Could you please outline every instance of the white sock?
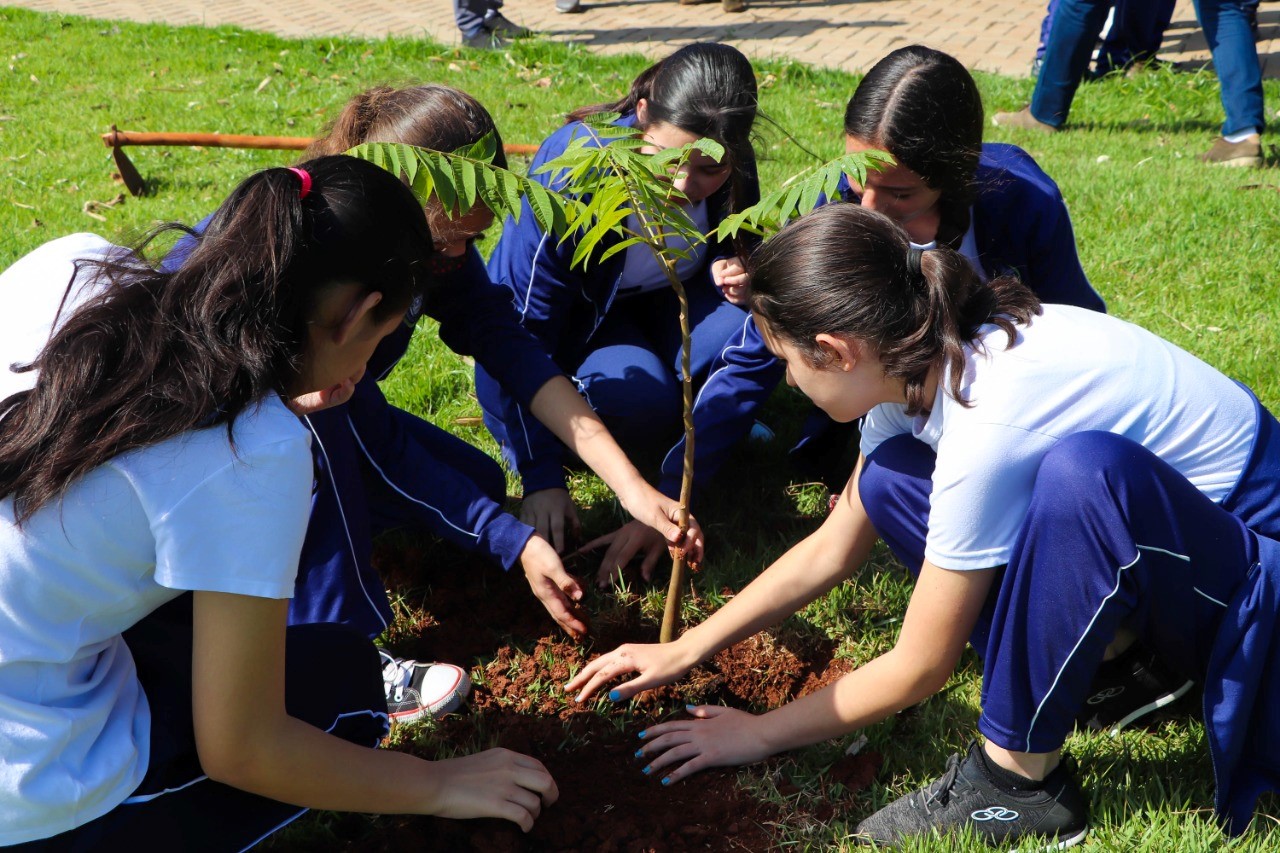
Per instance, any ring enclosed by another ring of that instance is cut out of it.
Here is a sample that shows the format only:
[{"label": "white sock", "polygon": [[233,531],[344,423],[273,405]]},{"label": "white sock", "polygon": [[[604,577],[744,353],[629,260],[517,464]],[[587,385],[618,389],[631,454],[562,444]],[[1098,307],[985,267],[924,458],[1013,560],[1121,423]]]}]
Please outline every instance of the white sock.
[{"label": "white sock", "polygon": [[1244,131],[1234,134],[1224,136],[1225,141],[1232,144],[1235,144],[1246,140],[1250,137],[1259,133],[1258,128],[1249,128]]}]

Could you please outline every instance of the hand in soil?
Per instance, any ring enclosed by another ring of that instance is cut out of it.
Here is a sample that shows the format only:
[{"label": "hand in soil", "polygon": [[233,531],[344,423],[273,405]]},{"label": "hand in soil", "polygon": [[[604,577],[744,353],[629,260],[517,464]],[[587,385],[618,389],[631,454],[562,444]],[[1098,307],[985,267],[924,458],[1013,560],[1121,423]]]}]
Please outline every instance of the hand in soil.
[{"label": "hand in soil", "polygon": [[460,819],[494,817],[509,820],[517,824],[526,832],[531,830],[543,807],[553,804],[559,797],[557,786],[548,771],[537,759],[505,749],[492,749],[480,753],[433,762],[428,771],[434,777],[436,792],[426,812],[442,817]]},{"label": "hand in soil", "polygon": [[526,495],[521,504],[520,518],[525,523],[535,528],[538,534],[552,545],[557,553],[563,553],[571,538],[576,540],[580,535],[580,523],[575,506],[567,489],[552,488],[539,490]]},{"label": "hand in soil", "polygon": [[666,785],[675,783],[706,768],[743,765],[761,760],[772,754],[762,734],[762,718],[743,711],[721,706],[709,705],[688,708],[692,717],[654,725],[640,733],[643,743],[636,757],[646,762],[644,772]]},{"label": "hand in soil", "polygon": [[576,602],[585,594],[577,579],[566,571],[559,556],[548,542],[536,533],[528,541],[520,556],[520,560],[531,589],[555,621],[575,640],[580,640],[589,633],[585,612]]},{"label": "hand in soil", "polygon": [[643,691],[667,684],[685,675],[698,661],[691,658],[678,640],[663,644],[626,644],[589,662],[576,676],[566,683],[566,694],[578,691],[574,701],[583,702],[610,681],[632,672],[640,672],[639,676],[618,686],[609,692],[609,698],[616,702],[624,701]]},{"label": "hand in soil", "polygon": [[603,589],[622,576],[624,568],[639,555],[644,555],[640,568],[642,578],[647,581],[651,580],[656,566],[668,549],[662,534],[642,522],[633,520],[617,530],[586,543],[574,553],[581,554],[608,546],[596,575],[597,585]]}]

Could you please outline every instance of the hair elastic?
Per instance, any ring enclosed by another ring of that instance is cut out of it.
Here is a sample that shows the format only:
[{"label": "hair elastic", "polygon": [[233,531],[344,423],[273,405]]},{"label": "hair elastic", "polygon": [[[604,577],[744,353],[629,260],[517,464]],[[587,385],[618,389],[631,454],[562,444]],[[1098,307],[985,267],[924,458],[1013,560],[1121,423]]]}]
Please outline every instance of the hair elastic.
[{"label": "hair elastic", "polygon": [[312,186],[312,179],[309,173],[304,169],[297,167],[287,167],[287,169],[297,175],[301,182],[301,186],[299,192],[299,200],[305,199],[311,190]]},{"label": "hair elastic", "polygon": [[915,245],[910,245],[907,252],[906,259],[906,264],[909,275],[915,278],[922,277],[922,260],[923,250]]}]

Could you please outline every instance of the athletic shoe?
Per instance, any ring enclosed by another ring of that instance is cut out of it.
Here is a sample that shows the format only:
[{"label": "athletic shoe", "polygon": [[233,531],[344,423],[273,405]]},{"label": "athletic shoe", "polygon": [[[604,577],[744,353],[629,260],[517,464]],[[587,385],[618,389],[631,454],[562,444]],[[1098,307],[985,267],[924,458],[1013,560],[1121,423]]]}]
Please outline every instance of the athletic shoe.
[{"label": "athletic shoe", "polygon": [[421,719],[429,714],[438,718],[459,708],[470,693],[471,683],[466,672],[458,666],[442,663],[421,663],[415,660],[396,658],[385,651],[379,650],[383,665],[383,679],[389,717],[394,722],[402,723]]},{"label": "athletic shoe", "polygon": [[1259,168],[1263,163],[1261,143],[1259,138],[1248,139],[1235,143],[1228,142],[1224,137],[1217,137],[1209,151],[1197,156],[1197,160],[1208,164],[1232,167]]},{"label": "athletic shoe", "polygon": [[991,844],[1018,842],[1021,850],[1062,850],[1080,843],[1087,834],[1087,801],[1064,764],[1051,773],[1040,790],[1010,791],[997,784],[982,767],[981,746],[975,741],[966,756],[951,755],[946,772],[939,780],[888,805],[861,822],[857,829],[861,842],[892,846],[914,836],[934,834],[944,836],[969,833]]},{"label": "athletic shoe", "polygon": [[1113,660],[1102,663],[1094,678],[1091,693],[1077,718],[1078,726],[1096,731],[1108,731],[1113,735],[1140,718],[1174,702],[1190,690],[1194,683],[1172,672],[1153,654],[1136,643]]},{"label": "athletic shoe", "polygon": [[510,39],[527,38],[533,36],[533,31],[511,21],[500,13],[495,12],[485,17],[484,27],[503,38]]},{"label": "athletic shoe", "polygon": [[997,112],[992,117],[992,122],[994,126],[1034,130],[1049,133],[1057,132],[1058,128],[1040,121],[1033,116],[1029,106],[1015,112]]},{"label": "athletic shoe", "polygon": [[572,14],[579,13],[583,11],[581,0],[556,0],[555,9],[557,13]]},{"label": "athletic shoe", "polygon": [[468,36],[464,35],[462,41],[465,46],[476,49],[485,50],[498,50],[506,48],[510,43],[508,39],[503,38],[500,34],[482,26],[476,33]]}]

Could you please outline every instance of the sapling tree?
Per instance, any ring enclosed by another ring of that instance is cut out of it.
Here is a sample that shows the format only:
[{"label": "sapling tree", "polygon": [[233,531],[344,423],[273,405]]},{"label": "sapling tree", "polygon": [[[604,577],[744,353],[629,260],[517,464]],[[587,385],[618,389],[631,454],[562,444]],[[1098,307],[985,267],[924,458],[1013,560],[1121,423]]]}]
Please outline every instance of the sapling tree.
[{"label": "sapling tree", "polygon": [[[684,440],[683,468],[677,523],[682,536],[687,533],[694,469],[693,394],[689,305],[685,286],[676,271],[677,262],[711,239],[729,239],[742,232],[764,236],[816,206],[823,197],[834,198],[843,175],[862,184],[867,170],[892,159],[882,152],[853,153],[800,173],[750,207],[726,217],[712,234],[703,234],[687,213],[687,199],[672,180],[686,168],[693,150],[719,161],[726,155],[722,145],[705,137],[680,147],[646,154],[647,143],[632,129],[614,125],[615,114],[589,117],[563,154],[538,168],[556,190],[492,164],[497,142],[490,135],[468,148],[446,153],[394,143],[366,143],[348,152],[402,175],[423,203],[434,195],[445,209],[461,216],[482,202],[498,217],[522,215],[524,199],[541,227],[562,240],[577,239],[571,265],[587,268],[636,245],[650,250],[679,300]],[[681,601],[689,567],[683,547],[676,547],[659,640],[669,643],[679,633]]]}]

